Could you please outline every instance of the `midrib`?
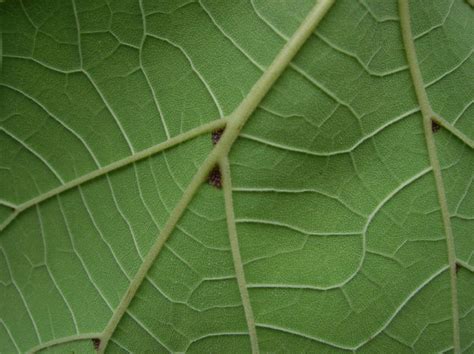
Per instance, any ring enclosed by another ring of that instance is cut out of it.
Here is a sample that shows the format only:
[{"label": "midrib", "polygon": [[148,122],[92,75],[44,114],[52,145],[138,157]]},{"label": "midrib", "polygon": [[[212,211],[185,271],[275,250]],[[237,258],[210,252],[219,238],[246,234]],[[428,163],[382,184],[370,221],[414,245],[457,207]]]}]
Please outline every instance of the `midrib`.
[{"label": "midrib", "polygon": [[447,202],[443,179],[431,125],[431,121],[435,116],[426,92],[420,68],[418,62],[417,55],[411,28],[409,7],[408,0],[399,0],[399,8],[403,41],[415,91],[421,110],[423,121],[424,132],[430,163],[432,167],[441,211],[444,229],[446,236],[450,278],[453,333],[453,347],[456,354],[461,353],[460,342],[459,313],[457,297],[456,256],[450,217]]}]

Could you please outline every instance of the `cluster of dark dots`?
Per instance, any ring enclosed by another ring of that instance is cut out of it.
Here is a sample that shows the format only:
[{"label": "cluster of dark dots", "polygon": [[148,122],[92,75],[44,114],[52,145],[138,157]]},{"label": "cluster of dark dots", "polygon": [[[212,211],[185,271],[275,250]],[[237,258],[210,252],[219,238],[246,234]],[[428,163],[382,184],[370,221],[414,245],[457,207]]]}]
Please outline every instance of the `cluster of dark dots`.
[{"label": "cluster of dark dots", "polygon": [[431,128],[433,133],[437,133],[435,132],[439,131],[440,127],[440,125],[436,123],[436,122],[432,120],[431,123]]},{"label": "cluster of dark dots", "polygon": [[460,268],[462,267],[458,264],[460,263],[456,263],[455,266],[455,272],[458,273]]},{"label": "cluster of dark dots", "polygon": [[219,189],[222,188],[222,178],[220,170],[218,166],[215,166],[211,171],[209,174],[208,179],[208,184]]},{"label": "cluster of dark dots", "polygon": [[95,350],[98,350],[101,342],[99,338],[93,338],[92,341],[93,346]]},{"label": "cluster of dark dots", "polygon": [[211,137],[213,145],[216,145],[220,139],[224,131],[224,129],[222,128],[213,131]]},{"label": "cluster of dark dots", "polygon": [[[220,170],[218,166],[216,165],[211,171],[208,176],[208,184],[216,188],[221,189],[222,187],[222,178]],[[224,128],[213,130],[211,136],[212,144],[215,145],[218,143],[224,131]]]}]

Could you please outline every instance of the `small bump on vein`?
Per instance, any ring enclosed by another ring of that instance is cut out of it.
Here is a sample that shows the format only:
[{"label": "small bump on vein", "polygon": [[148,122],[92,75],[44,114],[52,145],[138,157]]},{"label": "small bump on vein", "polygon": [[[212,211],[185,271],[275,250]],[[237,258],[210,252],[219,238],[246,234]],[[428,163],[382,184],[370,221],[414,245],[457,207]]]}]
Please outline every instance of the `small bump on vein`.
[{"label": "small bump on vein", "polygon": [[431,129],[433,133],[435,133],[439,131],[441,127],[438,123],[433,120],[431,122]]},{"label": "small bump on vein", "polygon": [[219,128],[221,129],[217,129],[211,132],[211,138],[213,145],[216,145],[219,141],[224,131],[224,128]]},{"label": "small bump on vein", "polygon": [[99,338],[93,338],[91,339],[94,349],[97,351],[99,349],[101,341]]},{"label": "small bump on vein", "polygon": [[220,168],[217,166],[215,166],[211,171],[209,174],[208,179],[208,184],[219,189],[223,188],[222,187],[222,178]]}]

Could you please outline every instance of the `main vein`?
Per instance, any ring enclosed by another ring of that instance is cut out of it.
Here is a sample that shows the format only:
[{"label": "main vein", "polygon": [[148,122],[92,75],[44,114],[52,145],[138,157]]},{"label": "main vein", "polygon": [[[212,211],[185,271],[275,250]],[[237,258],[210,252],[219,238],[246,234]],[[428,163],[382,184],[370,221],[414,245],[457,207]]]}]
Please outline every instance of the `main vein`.
[{"label": "main vein", "polygon": [[453,235],[441,169],[431,126],[431,120],[434,114],[427,95],[419,66],[413,37],[411,29],[408,0],[399,0],[399,8],[403,41],[415,91],[422,113],[424,130],[428,153],[434,176],[442,217],[447,244],[448,259],[450,270],[451,301],[452,307],[453,337],[453,345],[455,353],[461,353],[460,344],[459,313],[457,297],[456,256]]},{"label": "main vein", "polygon": [[[120,320],[127,311],[128,307],[146,276],[148,271],[156,259],[173,230],[197,191],[214,166],[228,156],[229,152],[245,123],[303,45],[336,0],[321,0],[316,3],[300,26],[288,41],[236,109],[228,118],[225,130],[220,140],[200,167],[185,190],[181,199],[175,207],[166,223],[130,284],[120,303],[103,332],[99,349],[99,353],[103,353]],[[252,344],[253,350],[258,349]],[[249,333],[253,330],[249,326]],[[254,335],[256,340],[256,331]]]}]

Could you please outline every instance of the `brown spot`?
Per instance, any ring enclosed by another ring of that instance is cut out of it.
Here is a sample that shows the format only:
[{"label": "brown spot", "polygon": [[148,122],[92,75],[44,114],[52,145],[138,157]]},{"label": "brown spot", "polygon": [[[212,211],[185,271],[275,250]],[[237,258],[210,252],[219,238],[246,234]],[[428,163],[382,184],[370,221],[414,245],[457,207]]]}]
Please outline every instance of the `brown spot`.
[{"label": "brown spot", "polygon": [[433,133],[435,133],[441,129],[439,128],[441,128],[439,124],[432,120],[431,123],[431,128]]},{"label": "brown spot", "polygon": [[98,350],[101,342],[99,338],[92,338],[92,343],[95,350]]},{"label": "brown spot", "polygon": [[457,274],[459,270],[461,267],[462,266],[458,263],[455,263],[455,270],[456,274]]},{"label": "brown spot", "polygon": [[208,179],[208,184],[215,187],[220,189],[222,186],[222,179],[220,170],[218,166],[215,166],[211,171],[209,174]]},{"label": "brown spot", "polygon": [[220,139],[225,129],[221,128],[220,129],[214,130],[212,133],[211,137],[213,145],[216,145]]}]

